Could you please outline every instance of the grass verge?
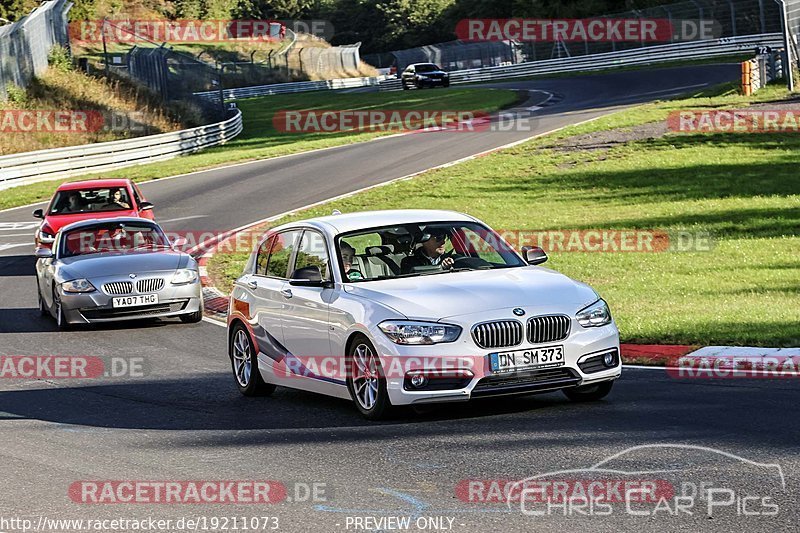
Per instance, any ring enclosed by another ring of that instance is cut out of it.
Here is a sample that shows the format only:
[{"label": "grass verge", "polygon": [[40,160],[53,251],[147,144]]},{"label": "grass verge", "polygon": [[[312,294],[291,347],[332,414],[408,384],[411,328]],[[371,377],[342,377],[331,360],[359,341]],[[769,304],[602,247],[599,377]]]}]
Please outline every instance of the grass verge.
[{"label": "grass verge", "polygon": [[[516,91],[488,89],[453,89],[446,91],[428,91],[369,93],[331,93],[315,92],[287,95],[278,95],[239,101],[244,118],[244,132],[227,145],[206,150],[200,153],[161,162],[72,178],[67,181],[106,177],[130,178],[139,182],[246,161],[267,158],[364,141],[397,132],[397,130],[385,132],[352,132],[289,134],[276,131],[271,121],[276,110],[373,109],[419,109],[464,110],[492,112],[510,105],[517,101]],[[0,197],[0,209],[24,205],[50,198],[59,183],[52,181],[16,187],[3,191]]]},{"label": "grass verge", "polygon": [[[671,232],[709,233],[712,244],[710,251],[647,253],[552,253],[548,266],[592,285],[609,303],[619,325],[623,342],[650,343],[798,346],[800,341],[796,315],[800,298],[800,172],[800,137],[796,133],[768,134],[671,134],[611,144],[600,150],[565,150],[577,136],[595,135],[600,139],[610,130],[627,132],[638,125],[664,121],[669,112],[677,109],[736,108],[786,97],[785,89],[770,86],[749,99],[738,95],[731,85],[687,98],[644,105],[561,131],[488,156],[375,189],[288,216],[274,224],[331,213],[332,208],[345,212],[406,207],[451,209],[475,215],[497,229],[520,230],[650,229]],[[217,254],[209,263],[209,274],[224,291],[240,272],[247,254]]]}]

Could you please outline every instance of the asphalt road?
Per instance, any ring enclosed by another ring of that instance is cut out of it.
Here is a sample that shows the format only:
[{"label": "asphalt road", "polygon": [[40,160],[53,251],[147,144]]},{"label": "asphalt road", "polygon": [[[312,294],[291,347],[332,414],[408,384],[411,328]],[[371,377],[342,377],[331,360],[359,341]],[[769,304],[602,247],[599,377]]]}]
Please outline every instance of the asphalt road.
[{"label": "asphalt road", "polygon": [[[281,388],[270,398],[246,399],[235,390],[226,355],[224,329],[211,323],[150,322],[56,332],[52,320],[38,317],[33,275],[31,207],[0,212],[0,355],[83,355],[103,357],[142,367],[137,375],[78,380],[0,380],[0,483],[0,531],[14,531],[2,518],[73,519],[228,517],[227,530],[234,530],[231,517],[278,517],[281,531],[392,530],[393,523],[366,521],[365,517],[405,517],[428,530],[474,531],[559,529],[567,531],[671,530],[765,531],[796,530],[800,514],[797,510],[800,424],[793,415],[799,387],[795,381],[674,379],[661,370],[627,369],[607,400],[593,404],[574,405],[558,394],[474,402],[376,424],[365,422],[348,402]],[[175,231],[222,231],[307,204],[421,170],[598,115],[616,107],[678,93],[737,77],[736,66],[699,67],[508,83],[503,86],[535,91],[522,107],[538,106],[553,93],[548,106],[534,112],[533,131],[473,134],[442,132],[409,135],[148,183],[143,187],[167,230]],[[544,517],[525,514],[519,506],[492,502],[491,480],[513,480],[570,469],[547,478],[566,481],[655,480],[671,488],[658,511],[651,501],[629,510],[617,501],[609,512],[548,509]],[[69,487],[80,480],[273,480],[288,490],[288,498],[276,504],[78,504],[70,498]],[[676,512],[675,497],[710,484],[724,490],[709,502],[700,498]],[[659,444],[702,446],[710,449],[647,448],[629,451],[609,462],[618,473],[585,469],[631,447]],[[317,501],[302,496],[317,483]]]}]

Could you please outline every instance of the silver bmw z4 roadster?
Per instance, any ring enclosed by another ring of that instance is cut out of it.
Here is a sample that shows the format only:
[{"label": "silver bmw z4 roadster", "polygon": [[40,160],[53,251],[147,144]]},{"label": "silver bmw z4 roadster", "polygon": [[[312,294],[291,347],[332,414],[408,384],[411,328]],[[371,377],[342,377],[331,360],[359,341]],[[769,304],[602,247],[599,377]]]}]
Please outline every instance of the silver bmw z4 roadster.
[{"label": "silver bmw z4 roadster", "polygon": [[175,249],[175,243],[171,243],[159,225],[146,219],[126,217],[122,218],[80,221],[64,227],[56,234],[52,249],[38,248],[35,253],[37,258],[36,271],[39,307],[42,315],[52,315],[61,329],[73,324],[84,324],[158,317],[177,317],[184,322],[200,322],[203,311],[201,285],[196,261],[189,255]]}]

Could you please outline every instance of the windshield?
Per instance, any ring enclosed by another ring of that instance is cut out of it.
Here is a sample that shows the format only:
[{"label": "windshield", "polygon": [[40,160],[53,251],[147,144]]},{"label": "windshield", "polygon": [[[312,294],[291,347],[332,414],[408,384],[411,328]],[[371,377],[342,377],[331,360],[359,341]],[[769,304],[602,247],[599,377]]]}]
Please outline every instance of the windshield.
[{"label": "windshield", "polygon": [[345,283],[437,274],[466,270],[486,270],[522,266],[526,264],[519,257],[494,231],[477,223],[455,222],[434,222],[367,229],[342,235],[337,239],[337,250]]},{"label": "windshield", "polygon": [[108,252],[127,252],[137,250],[149,250],[170,247],[170,243],[158,225],[141,222],[110,222],[78,228],[63,234],[59,248],[59,256],[64,257],[70,257]]},{"label": "windshield", "polygon": [[61,191],[57,192],[48,215],[56,215],[130,210],[132,205],[127,189],[123,187],[99,188]]},{"label": "windshield", "polygon": [[418,73],[430,72],[439,71],[441,70],[437,65],[433,64],[420,64],[415,67],[415,71]]}]

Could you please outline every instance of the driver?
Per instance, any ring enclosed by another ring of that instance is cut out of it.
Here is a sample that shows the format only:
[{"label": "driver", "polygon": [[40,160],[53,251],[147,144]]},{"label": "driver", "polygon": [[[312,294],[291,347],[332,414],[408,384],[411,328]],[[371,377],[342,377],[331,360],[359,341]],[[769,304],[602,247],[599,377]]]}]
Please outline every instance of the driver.
[{"label": "driver", "polygon": [[403,259],[401,263],[401,273],[406,274],[411,273],[415,267],[424,266],[439,266],[443,269],[451,269],[454,263],[454,259],[445,253],[445,245],[449,235],[448,231],[444,228],[433,228],[426,231],[422,237],[421,246],[416,249],[412,255]]},{"label": "driver", "polygon": [[344,241],[341,241],[340,246],[340,252],[344,268],[344,278],[347,280],[356,280],[363,279],[363,274],[352,266],[355,260],[356,251],[354,247]]}]

